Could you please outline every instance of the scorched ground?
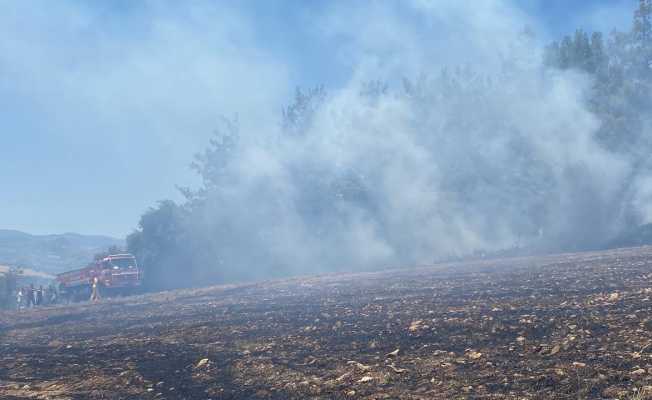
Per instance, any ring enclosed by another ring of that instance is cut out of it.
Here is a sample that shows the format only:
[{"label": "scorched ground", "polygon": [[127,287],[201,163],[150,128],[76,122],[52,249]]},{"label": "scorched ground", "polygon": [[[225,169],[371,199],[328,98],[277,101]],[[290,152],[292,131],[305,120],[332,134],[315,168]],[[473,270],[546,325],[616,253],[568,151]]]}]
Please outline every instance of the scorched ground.
[{"label": "scorched ground", "polygon": [[637,399],[652,398],[652,247],[625,250],[471,262],[367,274],[339,275],[161,293],[85,304],[0,313],[0,399],[276,399],[524,399]]}]

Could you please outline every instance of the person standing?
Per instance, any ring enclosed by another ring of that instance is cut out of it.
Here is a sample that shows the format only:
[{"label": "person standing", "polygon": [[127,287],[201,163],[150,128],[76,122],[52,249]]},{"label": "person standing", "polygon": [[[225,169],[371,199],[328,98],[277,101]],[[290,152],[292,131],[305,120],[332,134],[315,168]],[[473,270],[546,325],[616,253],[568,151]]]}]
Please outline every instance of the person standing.
[{"label": "person standing", "polygon": [[36,294],[35,287],[34,289],[34,284],[32,283],[27,290],[26,296],[27,298],[27,308],[30,308],[35,306]]},{"label": "person standing", "polygon": [[44,294],[43,291],[43,287],[44,286],[40,285],[36,292],[36,305],[39,306],[43,305]]},{"label": "person standing", "polygon": [[90,300],[94,302],[98,302],[100,299],[99,285],[99,281],[97,277],[94,277],[92,283],[92,289],[91,296]]},{"label": "person standing", "polygon": [[23,301],[24,293],[23,295],[24,289],[21,287],[19,287],[16,296],[16,301],[17,309],[21,309],[23,306]]}]

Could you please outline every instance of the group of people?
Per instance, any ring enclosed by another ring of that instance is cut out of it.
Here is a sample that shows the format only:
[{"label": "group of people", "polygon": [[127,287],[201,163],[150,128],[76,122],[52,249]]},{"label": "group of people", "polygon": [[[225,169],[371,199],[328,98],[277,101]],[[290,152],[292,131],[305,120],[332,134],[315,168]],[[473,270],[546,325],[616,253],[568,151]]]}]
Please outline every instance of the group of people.
[{"label": "group of people", "polygon": [[44,288],[41,284],[37,289],[32,283],[28,286],[21,287],[16,290],[16,307],[19,309],[36,307],[49,304],[53,304],[57,302],[58,293],[53,285]]},{"label": "group of people", "polygon": [[90,283],[90,287],[88,287],[88,292],[81,290],[68,292],[66,291],[59,292],[54,284],[51,284],[46,287],[42,285],[36,287],[33,283],[28,286],[19,287],[14,290],[15,298],[15,305],[16,309],[24,309],[60,303],[67,303],[71,301],[78,301],[84,299],[84,296],[91,296],[85,298],[93,302],[97,302],[101,300],[100,283],[96,276]]}]

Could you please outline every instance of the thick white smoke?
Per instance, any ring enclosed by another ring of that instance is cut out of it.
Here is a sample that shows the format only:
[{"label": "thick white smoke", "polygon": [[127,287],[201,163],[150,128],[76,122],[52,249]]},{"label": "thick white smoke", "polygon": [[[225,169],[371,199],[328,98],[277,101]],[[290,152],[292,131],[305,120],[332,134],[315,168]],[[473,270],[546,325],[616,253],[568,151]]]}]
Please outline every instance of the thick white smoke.
[{"label": "thick white smoke", "polygon": [[[240,132],[240,142],[219,185],[197,223],[206,227],[202,234],[215,237],[214,257],[257,274],[268,274],[320,270],[369,268],[402,264],[418,264],[479,251],[525,246],[549,249],[566,249],[592,246],[611,237],[622,227],[624,201],[621,184],[631,170],[629,163],[599,146],[594,139],[600,121],[587,110],[585,96],[591,80],[580,73],[546,70],[541,63],[536,39],[521,28],[527,19],[503,2],[419,2],[401,12],[418,14],[422,25],[416,28],[385,4],[374,3],[371,9],[348,11],[349,19],[342,19],[342,9],[332,15],[329,34],[352,39],[344,47],[356,70],[347,86],[312,98],[294,131],[276,132],[269,127]],[[436,25],[448,43],[436,39],[433,44],[419,35]],[[352,24],[368,14],[375,16],[371,24]],[[459,69],[455,61],[468,63]]]},{"label": "thick white smoke", "polygon": [[[146,2],[124,10],[63,2],[49,9],[7,5],[1,24],[0,89],[19,104],[33,104],[30,119],[58,147],[41,153],[57,155],[75,148],[79,159],[48,182],[54,188],[69,184],[64,192],[45,187],[44,194],[75,191],[78,204],[100,204],[88,192],[112,204],[126,221],[135,221],[139,212],[176,183],[189,183],[182,171],[186,155],[198,149],[220,114],[240,116],[237,144],[227,151],[204,204],[194,209],[189,224],[191,251],[202,256],[207,267],[221,262],[225,274],[266,276],[277,274],[427,263],[439,259],[518,246],[557,249],[590,247],[612,237],[635,212],[641,222],[652,220],[650,180],[628,159],[599,146],[594,137],[601,123],[587,108],[588,75],[545,69],[541,62],[541,47],[550,40],[543,27],[509,1],[414,0],[398,2],[330,2],[327,7],[304,8],[294,20],[306,22],[297,33],[323,47],[328,66],[307,71],[304,65],[316,65],[294,53],[291,58],[261,40],[257,19],[236,7],[198,1],[187,7],[170,2]],[[321,74],[348,78],[326,82],[326,94],[318,92],[300,101],[284,122],[270,122],[294,84],[296,70],[318,82]],[[90,173],[79,165],[100,165],[106,169],[104,177],[79,185]],[[82,224],[99,217],[95,207],[76,207]],[[339,71],[331,75],[323,73],[331,66]],[[95,163],[99,153],[107,163]]]}]

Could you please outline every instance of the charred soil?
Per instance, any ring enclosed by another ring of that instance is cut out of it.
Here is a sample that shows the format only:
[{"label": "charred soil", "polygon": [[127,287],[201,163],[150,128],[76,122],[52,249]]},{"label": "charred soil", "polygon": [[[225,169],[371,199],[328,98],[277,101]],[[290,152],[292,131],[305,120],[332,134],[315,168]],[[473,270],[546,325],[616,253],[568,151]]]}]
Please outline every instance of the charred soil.
[{"label": "charred soil", "polygon": [[652,399],[652,246],[612,251],[470,262],[361,274],[337,275],[159,293],[100,302],[0,313],[0,399],[509,399]]}]

